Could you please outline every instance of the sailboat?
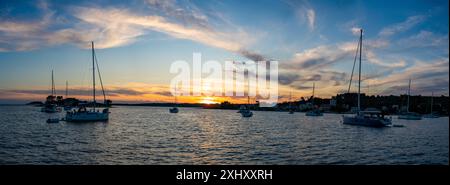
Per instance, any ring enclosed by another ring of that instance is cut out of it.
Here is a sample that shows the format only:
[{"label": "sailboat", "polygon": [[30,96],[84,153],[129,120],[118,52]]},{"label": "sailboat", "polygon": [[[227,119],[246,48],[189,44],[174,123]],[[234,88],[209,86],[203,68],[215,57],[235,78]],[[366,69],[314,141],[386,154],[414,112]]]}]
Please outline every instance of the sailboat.
[{"label": "sailboat", "polygon": [[[66,81],[66,88],[65,97],[67,100],[68,96],[68,81]],[[65,105],[67,106],[64,106],[64,110],[67,111],[72,109],[73,108],[69,105]]]},{"label": "sailboat", "polygon": [[432,91],[431,100],[431,107],[430,114],[425,115],[424,118],[439,118],[439,115],[438,115],[434,113],[433,112],[433,99],[434,95]]},{"label": "sailboat", "polygon": [[96,100],[95,89],[95,67],[97,63],[97,68],[99,75],[99,77],[101,84],[103,95],[105,105],[107,103],[102,81],[98,64],[96,61],[96,57],[94,47],[94,42],[91,42],[92,49],[92,53],[93,79],[93,101],[92,105],[93,105],[92,109],[88,110],[87,110],[85,106],[80,106],[78,110],[68,111],[66,114],[65,121],[74,122],[80,122],[101,121],[107,121],[109,118],[109,113],[110,113],[108,108],[105,108],[101,111],[98,110],[100,109],[96,109],[97,104]]},{"label": "sailboat", "polygon": [[175,97],[175,106],[174,107],[169,109],[170,113],[178,113],[179,111],[179,109],[177,107],[177,96],[175,95],[174,99]]},{"label": "sailboat", "polygon": [[46,101],[44,105],[41,109],[42,112],[51,113],[59,112],[61,110],[57,107],[56,100],[56,93],[54,79],[54,73],[52,69],[51,78],[52,83],[51,86],[51,95],[49,95],[46,99]]},{"label": "sailboat", "polygon": [[294,107],[293,109],[291,99],[292,93],[293,92],[290,92],[289,101],[289,105],[288,110],[289,108],[289,114],[293,114],[294,112]]},{"label": "sailboat", "polygon": [[[361,28],[360,33],[360,35],[357,53],[355,57],[355,61],[356,61],[356,57],[358,54],[358,49],[359,51],[359,68],[358,89],[358,104],[357,111],[356,115],[350,116],[343,116],[343,124],[356,125],[362,126],[377,127],[383,127],[392,125],[392,123],[391,119],[385,118],[383,114],[379,111],[361,111],[361,101],[360,96],[361,78],[362,44],[362,37],[363,31]],[[352,73],[353,75],[353,70]],[[351,86],[351,81],[350,84]]]},{"label": "sailboat", "polygon": [[398,116],[398,119],[415,120],[421,120],[422,118],[423,117],[419,114],[414,112],[409,112],[410,100],[410,95],[411,83],[411,79],[409,79],[408,91],[407,102],[407,107],[406,107],[407,109],[406,113],[404,113]]},{"label": "sailboat", "polygon": [[312,101],[313,102],[311,102],[313,106],[313,110],[309,111],[304,115],[308,116],[323,116],[323,113],[317,108],[315,108],[314,101],[315,84],[316,83],[313,83]]},{"label": "sailboat", "polygon": [[250,98],[251,97],[247,96],[248,101],[247,106],[241,106],[240,111],[239,109],[239,113],[241,113],[242,117],[252,117],[253,115],[253,114],[250,109]]}]

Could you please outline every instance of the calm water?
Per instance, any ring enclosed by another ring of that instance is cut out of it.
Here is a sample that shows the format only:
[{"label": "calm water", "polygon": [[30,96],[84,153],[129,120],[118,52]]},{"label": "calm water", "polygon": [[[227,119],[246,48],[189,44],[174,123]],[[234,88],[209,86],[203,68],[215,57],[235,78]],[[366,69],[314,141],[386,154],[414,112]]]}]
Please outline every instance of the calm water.
[{"label": "calm water", "polygon": [[49,124],[45,122],[49,114],[39,112],[40,108],[27,106],[0,106],[0,164],[445,164],[449,164],[449,117],[417,121],[393,120],[395,124],[402,124],[406,127],[385,128],[381,129],[344,125],[340,123],[341,115],[326,114],[322,117],[306,117],[301,113],[290,115],[285,112],[254,112],[253,118],[243,118],[234,110],[209,110],[190,108],[181,108],[179,114],[170,114],[167,108],[145,107],[120,107],[112,108],[109,123],[67,123]]}]

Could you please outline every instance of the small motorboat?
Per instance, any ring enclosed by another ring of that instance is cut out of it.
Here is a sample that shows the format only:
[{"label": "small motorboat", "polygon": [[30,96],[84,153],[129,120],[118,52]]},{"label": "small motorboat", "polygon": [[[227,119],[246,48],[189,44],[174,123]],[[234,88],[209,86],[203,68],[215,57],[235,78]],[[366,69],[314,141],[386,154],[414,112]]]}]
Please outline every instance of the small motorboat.
[{"label": "small motorboat", "polygon": [[180,110],[176,107],[171,108],[169,109],[170,113],[178,113],[179,111]]},{"label": "small motorboat", "polygon": [[252,117],[253,115],[253,113],[248,109],[244,109],[246,110],[241,110],[241,112],[240,112],[243,118],[244,117]]}]

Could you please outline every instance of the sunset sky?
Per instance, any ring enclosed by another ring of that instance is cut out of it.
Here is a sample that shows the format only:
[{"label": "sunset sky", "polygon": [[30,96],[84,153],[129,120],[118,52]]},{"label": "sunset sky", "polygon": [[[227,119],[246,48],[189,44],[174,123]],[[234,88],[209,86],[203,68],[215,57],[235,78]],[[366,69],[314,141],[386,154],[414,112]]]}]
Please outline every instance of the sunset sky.
[{"label": "sunset sky", "polygon": [[[363,91],[368,94],[393,95],[403,94],[407,91],[408,79],[412,79],[412,94],[434,95],[448,95],[449,71],[449,5],[447,0],[399,1],[366,0],[362,1],[342,0],[287,1],[251,0],[243,1],[231,0],[165,1],[161,0],[99,1],[43,1],[0,1],[0,103],[21,103],[34,100],[42,101],[50,92],[51,69],[55,71],[57,94],[64,94],[65,82],[69,81],[69,95],[83,99],[89,99],[91,79],[91,64],[90,41],[96,42],[97,56],[108,97],[115,102],[154,102],[173,101],[173,97],[168,93],[170,81],[175,75],[169,73],[170,65],[177,60],[184,60],[191,63],[193,52],[201,52],[203,61],[212,60],[223,62],[227,60],[279,60],[279,93],[285,100],[291,91],[294,98],[311,95],[312,82],[316,82],[316,96],[327,98],[347,90],[360,29],[364,28],[363,63]],[[219,102],[224,100],[239,101],[223,97],[179,97],[181,102]]]}]

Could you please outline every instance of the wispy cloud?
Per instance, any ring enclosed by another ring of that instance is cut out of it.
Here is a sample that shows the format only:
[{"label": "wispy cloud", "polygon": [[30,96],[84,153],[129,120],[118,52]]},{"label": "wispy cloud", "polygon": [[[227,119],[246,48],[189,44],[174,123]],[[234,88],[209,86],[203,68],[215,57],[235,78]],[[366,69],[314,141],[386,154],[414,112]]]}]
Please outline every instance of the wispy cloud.
[{"label": "wispy cloud", "polygon": [[[30,22],[10,21],[0,21],[0,44],[0,51],[17,51],[30,50],[47,45],[72,44],[85,48],[90,41],[95,41],[98,49],[123,46],[132,43],[152,31],[163,33],[175,38],[190,40],[210,46],[219,48],[240,54],[245,57],[255,60],[263,60],[264,56],[253,51],[247,47],[252,43],[252,36],[244,31],[244,29],[232,25],[235,29],[229,32],[215,29],[213,25],[209,23],[207,16],[203,14],[192,5],[190,10],[177,5],[175,1],[166,1],[148,0],[147,5],[154,10],[159,10],[161,15],[147,15],[140,13],[136,13],[127,9],[110,7],[106,8],[84,7],[76,7],[70,8],[70,10],[75,22],[70,25],[66,25],[59,29],[53,28],[56,21],[53,13],[47,8],[42,9],[47,13],[39,20]],[[224,25],[228,22],[224,20]],[[223,20],[223,16],[219,18]]]},{"label": "wispy cloud", "polygon": [[310,9],[306,10],[306,15],[308,20],[308,24],[310,29],[313,30],[315,26],[315,21],[316,17],[315,12],[313,9]]},{"label": "wispy cloud", "polygon": [[[380,77],[369,80],[370,85],[374,87],[378,87],[383,90],[379,93],[386,94],[393,94],[404,93],[407,89],[407,84],[409,79],[413,79],[413,90],[415,94],[427,94],[433,91],[442,93],[448,92],[448,88],[449,70],[448,68],[449,62],[448,58],[443,58],[432,61],[416,61],[415,64],[401,71],[402,72],[393,73],[390,75]],[[430,86],[434,87],[426,89],[425,87],[429,87]],[[438,83],[442,86],[438,86],[437,82]]]},{"label": "wispy cloud", "polygon": [[297,1],[286,0],[285,3],[293,9],[296,17],[300,23],[301,25],[306,24],[309,30],[314,30],[316,26],[316,12],[315,10],[307,0]]},{"label": "wispy cloud", "polygon": [[422,15],[414,15],[416,16],[411,16],[407,18],[404,22],[398,23],[387,27],[381,30],[379,33],[380,36],[390,36],[400,32],[403,32],[410,29],[415,26],[425,21],[427,17]]},{"label": "wispy cloud", "polygon": [[420,32],[411,36],[405,38],[399,39],[398,44],[399,45],[409,49],[412,48],[416,48],[435,47],[440,48],[448,50],[449,41],[449,37],[447,33],[447,35],[437,34],[430,31],[425,30],[421,30]]},{"label": "wispy cloud", "polygon": [[357,27],[352,27],[350,30],[352,34],[356,36],[359,35],[360,35],[360,30],[363,28]]},{"label": "wispy cloud", "polygon": [[40,43],[45,43],[46,38],[43,38],[42,35],[45,35],[46,30],[52,22],[54,15],[54,11],[52,11],[48,8],[48,4],[44,1],[38,1],[36,6],[40,12],[44,12],[41,16],[36,19],[32,20],[0,19],[0,51],[23,51],[30,50],[38,48]]}]

